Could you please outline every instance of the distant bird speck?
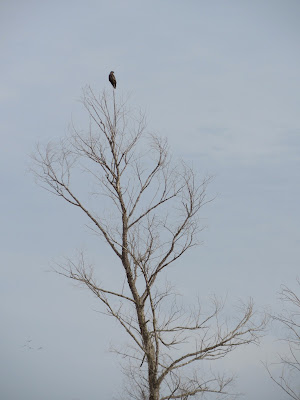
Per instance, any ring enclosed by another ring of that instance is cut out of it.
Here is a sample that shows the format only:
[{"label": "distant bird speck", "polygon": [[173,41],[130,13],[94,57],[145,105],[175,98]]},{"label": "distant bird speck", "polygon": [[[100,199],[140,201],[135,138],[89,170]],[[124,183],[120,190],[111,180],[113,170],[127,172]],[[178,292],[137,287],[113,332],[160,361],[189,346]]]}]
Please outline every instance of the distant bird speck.
[{"label": "distant bird speck", "polygon": [[31,346],[32,339],[30,339],[26,340],[26,343],[22,346],[20,347],[27,348],[29,350],[42,350],[43,348],[42,346],[38,347],[38,348],[32,345]]},{"label": "distant bird speck", "polygon": [[116,86],[116,79],[114,75],[114,71],[111,71],[109,75],[109,80],[110,82],[114,88],[115,90]]}]

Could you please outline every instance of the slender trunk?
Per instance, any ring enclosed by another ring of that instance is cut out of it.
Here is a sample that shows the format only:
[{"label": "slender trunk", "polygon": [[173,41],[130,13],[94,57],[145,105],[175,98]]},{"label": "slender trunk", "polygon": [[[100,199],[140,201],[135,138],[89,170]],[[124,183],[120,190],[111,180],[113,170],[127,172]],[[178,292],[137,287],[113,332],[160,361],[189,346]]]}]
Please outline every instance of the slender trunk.
[{"label": "slender trunk", "polygon": [[144,309],[144,305],[138,304],[140,305],[136,307],[138,320],[139,322],[140,330],[143,341],[144,348],[146,360],[148,368],[148,378],[149,396],[149,400],[159,400],[159,386],[157,376],[156,351],[151,339],[151,336],[148,330],[147,324],[145,318]]},{"label": "slender trunk", "polygon": [[122,209],[122,215],[123,233],[122,242],[123,246],[122,251],[122,260],[124,268],[126,272],[128,283],[135,302],[136,311],[141,334],[145,351],[145,355],[147,360],[148,368],[149,400],[159,400],[159,386],[157,378],[157,371],[156,354],[154,346],[152,342],[150,333],[149,333],[145,317],[144,308],[144,302],[142,302],[137,290],[132,274],[128,257],[127,243],[128,227],[128,221],[125,207],[120,191],[119,194],[120,202]]},{"label": "slender trunk", "polygon": [[160,388],[156,387],[151,388],[150,386],[150,389],[149,400],[159,400],[159,389]]},{"label": "slender trunk", "polygon": [[159,387],[157,377],[157,367],[156,363],[155,350],[152,342],[151,341],[150,337],[148,335],[148,348],[149,350],[147,356],[148,368],[148,372],[149,394],[149,400],[158,400],[159,398]]}]

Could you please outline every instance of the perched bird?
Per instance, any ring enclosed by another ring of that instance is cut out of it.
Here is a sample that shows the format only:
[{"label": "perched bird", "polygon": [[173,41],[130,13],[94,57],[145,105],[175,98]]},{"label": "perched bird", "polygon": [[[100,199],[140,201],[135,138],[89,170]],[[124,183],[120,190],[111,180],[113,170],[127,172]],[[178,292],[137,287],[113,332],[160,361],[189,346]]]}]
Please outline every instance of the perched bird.
[{"label": "perched bird", "polygon": [[114,75],[114,71],[111,71],[109,75],[109,80],[113,87],[116,88],[116,80]]}]

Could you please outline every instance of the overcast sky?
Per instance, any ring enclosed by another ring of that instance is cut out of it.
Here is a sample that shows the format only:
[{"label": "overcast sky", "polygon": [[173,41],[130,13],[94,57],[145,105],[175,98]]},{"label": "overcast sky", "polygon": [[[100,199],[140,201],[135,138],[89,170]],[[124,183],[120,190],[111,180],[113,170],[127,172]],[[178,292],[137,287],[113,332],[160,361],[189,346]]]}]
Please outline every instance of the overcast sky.
[{"label": "overcast sky", "polygon": [[[110,343],[122,341],[116,324],[93,310],[101,308],[93,297],[61,277],[48,271],[52,262],[81,248],[87,249],[95,259],[107,263],[106,277],[110,279],[109,264],[114,260],[103,244],[90,235],[85,226],[85,219],[66,204],[35,185],[33,177],[26,172],[35,143],[60,138],[67,132],[71,118],[81,121],[79,100],[82,87],[89,83],[96,91],[111,89],[108,79],[109,70],[115,70],[118,94],[130,95],[130,105],[146,111],[149,129],[167,138],[174,155],[190,163],[203,175],[208,173],[215,176],[208,192],[217,199],[203,210],[202,217],[207,229],[202,233],[203,245],[190,253],[182,263],[178,263],[169,275],[191,302],[198,293],[204,301],[211,292],[226,298],[229,306],[252,296],[258,308],[279,311],[281,306],[276,299],[281,283],[296,289],[295,281],[300,269],[300,219],[299,215],[300,193],[300,4],[299,0],[156,1],[101,0],[69,1],[31,1],[1,0],[0,8],[1,89],[0,93],[1,171],[1,271],[0,388],[3,400],[83,400],[112,399],[120,393],[122,381],[118,358],[109,352]],[[271,383],[260,361],[273,360],[281,344],[275,342],[277,330],[271,327],[261,346],[242,349],[221,365],[239,376],[236,388],[248,400],[267,399],[278,400],[287,398]]]}]

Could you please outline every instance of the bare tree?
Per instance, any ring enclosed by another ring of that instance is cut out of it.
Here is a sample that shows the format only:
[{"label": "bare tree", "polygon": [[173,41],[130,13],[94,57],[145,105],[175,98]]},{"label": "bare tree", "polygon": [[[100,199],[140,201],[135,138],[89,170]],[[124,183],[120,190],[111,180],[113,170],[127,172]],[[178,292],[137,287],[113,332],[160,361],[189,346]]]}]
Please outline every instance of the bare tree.
[{"label": "bare tree", "polygon": [[[300,400],[300,297],[292,290],[286,286],[282,286],[280,294],[280,299],[289,306],[285,308],[282,313],[276,316],[273,316],[274,321],[276,321],[286,328],[287,335],[283,340],[288,346],[289,351],[287,355],[279,355],[279,364],[282,366],[280,374],[276,375],[271,372],[270,366],[266,365],[267,370],[272,380],[287,394],[294,400]],[[296,279],[299,286],[300,286],[300,280]]]},{"label": "bare tree", "polygon": [[[222,304],[213,298],[211,313],[203,313],[200,303],[188,310],[181,304],[175,291],[163,278],[163,272],[195,245],[199,244],[197,235],[201,229],[199,214],[201,207],[210,201],[205,195],[209,177],[199,181],[192,169],[183,163],[175,163],[171,160],[166,140],[147,134],[144,115],[134,116],[127,108],[126,102],[116,102],[114,92],[112,98],[104,91],[98,98],[89,86],[84,91],[82,101],[90,120],[89,129],[84,133],[73,127],[70,134],[58,144],[51,143],[44,147],[39,146],[34,156],[34,173],[40,185],[82,211],[91,223],[90,228],[102,237],[116,257],[116,266],[119,270],[112,289],[99,282],[96,268],[88,264],[82,253],[77,261],[69,259],[65,264],[60,266],[59,273],[86,286],[103,303],[106,313],[116,319],[132,341],[124,350],[116,350],[128,360],[126,374],[131,379],[127,395],[138,400],[147,399],[152,400],[187,399],[194,396],[200,397],[206,393],[227,394],[232,378],[208,372],[204,374],[192,368],[197,362],[222,358],[238,346],[256,342],[264,324],[254,324],[252,300],[236,314],[234,322],[230,323],[221,317]],[[76,189],[76,167],[87,172],[94,191],[91,195],[101,199],[101,210],[94,210],[94,203],[89,203],[89,196],[80,192],[81,185]]]}]

